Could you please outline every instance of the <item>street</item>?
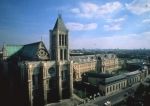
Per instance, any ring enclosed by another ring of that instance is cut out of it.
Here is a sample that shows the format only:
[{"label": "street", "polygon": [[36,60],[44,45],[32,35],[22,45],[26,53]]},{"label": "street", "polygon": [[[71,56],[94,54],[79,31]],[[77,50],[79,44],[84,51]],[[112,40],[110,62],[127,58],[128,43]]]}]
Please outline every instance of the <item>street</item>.
[{"label": "street", "polygon": [[132,95],[130,96],[134,95],[134,92],[140,83],[139,83],[132,85],[132,86],[125,89],[123,89],[120,91],[111,95],[105,96],[101,96],[94,99],[96,100],[90,100],[89,103],[83,104],[80,106],[84,105],[82,106],[86,105],[90,105],[93,106],[90,104],[93,104],[99,106],[103,106],[106,101],[111,101],[112,106],[113,105],[120,102],[124,100],[130,95]]}]

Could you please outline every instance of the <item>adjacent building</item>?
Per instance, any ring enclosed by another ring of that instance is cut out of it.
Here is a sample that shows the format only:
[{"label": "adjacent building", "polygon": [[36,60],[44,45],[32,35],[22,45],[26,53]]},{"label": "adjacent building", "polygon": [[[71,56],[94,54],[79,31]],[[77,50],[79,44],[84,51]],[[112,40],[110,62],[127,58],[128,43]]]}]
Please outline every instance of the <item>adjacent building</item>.
[{"label": "adjacent building", "polygon": [[99,54],[95,55],[89,55],[75,56],[71,56],[70,58],[73,62],[73,74],[74,80],[79,81],[77,80],[81,80],[81,75],[86,72],[91,72],[106,73],[113,73],[119,69],[121,68],[121,63],[120,65],[119,60],[115,54]]},{"label": "adjacent building", "polygon": [[114,93],[118,93],[117,92],[122,90],[123,89],[133,85],[134,84],[142,81],[147,77],[148,73],[148,68],[146,67],[141,68],[143,69],[139,69],[135,71],[131,72],[129,72],[117,75],[107,74],[100,73],[96,73],[88,72],[83,74],[82,77],[82,81],[98,87],[101,94],[104,95],[109,95]]}]

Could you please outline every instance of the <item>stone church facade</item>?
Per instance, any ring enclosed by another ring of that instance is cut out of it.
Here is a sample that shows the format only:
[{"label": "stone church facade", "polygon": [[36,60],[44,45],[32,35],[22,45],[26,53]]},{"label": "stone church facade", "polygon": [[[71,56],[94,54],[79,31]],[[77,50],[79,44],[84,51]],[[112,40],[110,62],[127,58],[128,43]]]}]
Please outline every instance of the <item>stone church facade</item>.
[{"label": "stone church facade", "polygon": [[[2,66],[3,72],[4,74],[12,76],[12,80],[10,79],[13,86],[17,85],[20,89],[19,91],[13,91],[9,90],[12,92],[20,92],[17,96],[20,96],[21,103],[19,104],[17,105],[25,106],[43,106],[52,102],[55,102],[63,99],[70,98],[72,97],[73,91],[73,77],[72,75],[73,65],[72,61],[69,60],[69,52],[68,31],[60,15],[59,15],[57,19],[54,27],[50,32],[50,55],[42,41],[30,44],[24,45],[4,45],[3,50],[3,61]],[[11,97],[15,98],[15,94],[16,93],[12,93]],[[16,81],[16,77],[18,78],[18,82]]]}]

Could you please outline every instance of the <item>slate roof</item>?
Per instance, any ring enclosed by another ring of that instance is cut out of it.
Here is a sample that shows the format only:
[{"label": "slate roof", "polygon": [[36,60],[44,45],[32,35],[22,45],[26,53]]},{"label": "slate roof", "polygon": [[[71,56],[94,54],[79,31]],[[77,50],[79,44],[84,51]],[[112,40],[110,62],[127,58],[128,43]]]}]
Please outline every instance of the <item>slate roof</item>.
[{"label": "slate roof", "polygon": [[61,17],[61,15],[59,15],[54,26],[53,30],[57,30],[58,29],[62,31],[67,31],[67,29]]},{"label": "slate roof", "polygon": [[100,84],[105,85],[115,82],[119,81],[126,78],[126,75],[123,74],[114,76],[110,74],[100,73],[96,73],[88,72],[84,74],[85,76],[89,77],[100,78],[101,80],[99,82]]},{"label": "slate roof", "polygon": [[21,55],[22,59],[26,59],[24,60],[29,59],[35,59],[36,61],[37,57],[37,52],[39,47],[38,47],[40,43],[41,42],[35,42],[37,43],[33,43],[25,45],[24,46],[21,52]]},{"label": "slate roof", "polygon": [[138,70],[135,71],[126,73],[123,73],[127,76],[133,76],[142,72]]},{"label": "slate roof", "polygon": [[[7,59],[12,59],[16,58],[14,59],[25,60],[33,60],[31,61],[40,60],[47,60],[49,59],[49,55],[47,50],[43,42],[41,41],[39,42],[37,42],[25,45],[8,45],[4,46],[4,51],[5,49]],[[37,54],[38,50],[41,49],[41,48],[45,50],[47,53],[48,54],[46,58],[42,59],[39,58]]]},{"label": "slate roof", "polygon": [[126,78],[126,75],[122,74],[121,75],[117,75],[112,77],[107,78],[103,81],[100,82],[100,83],[105,85],[115,82],[119,81]]}]

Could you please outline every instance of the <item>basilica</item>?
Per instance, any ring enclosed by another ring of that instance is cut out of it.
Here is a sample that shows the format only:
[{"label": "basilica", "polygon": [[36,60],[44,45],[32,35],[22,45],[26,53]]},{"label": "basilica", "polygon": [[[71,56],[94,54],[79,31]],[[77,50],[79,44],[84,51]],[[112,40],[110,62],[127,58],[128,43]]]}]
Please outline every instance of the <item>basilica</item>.
[{"label": "basilica", "polygon": [[115,76],[116,71],[123,67],[124,61],[120,60],[115,54],[103,54],[85,55],[81,55],[71,56],[69,52],[69,31],[66,27],[62,19],[61,15],[58,15],[57,19],[53,28],[53,29],[49,30],[49,39],[50,37],[49,46],[49,51],[45,46],[43,41],[36,42],[24,45],[3,44],[2,53],[0,53],[0,82],[2,78],[3,87],[1,87],[2,95],[5,101],[4,100],[5,105],[18,106],[45,106],[52,103],[61,101],[65,99],[73,99],[73,82],[83,81],[90,84],[98,87],[100,92],[104,95],[109,95],[128,87],[135,83],[145,80],[143,79],[149,74],[146,68],[139,69],[134,72],[130,72]]},{"label": "basilica", "polygon": [[[69,53],[68,30],[64,24],[63,19],[62,21],[61,15],[59,15],[56,21],[55,25],[53,29],[49,31],[50,33],[50,51],[47,50],[43,42],[41,41],[29,44],[23,45],[4,45],[3,49],[3,53],[1,65],[1,68],[8,79],[10,85],[8,85],[8,89],[10,93],[10,99],[12,99],[12,105],[15,106],[43,106],[52,102],[60,101],[60,100],[68,98],[71,98],[73,93],[73,65],[72,61],[69,60]],[[18,100],[14,100],[16,99],[18,95]],[[20,100],[20,105],[15,103],[19,103]]]},{"label": "basilica", "polygon": [[[29,44],[23,45],[18,45],[6,44],[3,46],[1,60],[1,65],[2,73],[8,81],[8,85],[4,88],[8,88],[10,98],[14,104],[14,106],[20,105],[23,106],[42,106],[50,103],[59,101],[63,99],[71,98],[73,94],[73,81],[78,81],[82,80],[81,75],[86,72],[113,73],[113,70],[116,70],[120,68],[119,60],[115,54],[102,54],[94,55],[74,56],[70,56],[69,49],[69,32],[64,23],[60,14],[58,17],[52,30],[49,30],[50,36],[49,46],[49,50],[47,50],[43,42],[41,41]],[[15,96],[20,97],[15,100]],[[16,104],[19,100],[21,104]]]}]

